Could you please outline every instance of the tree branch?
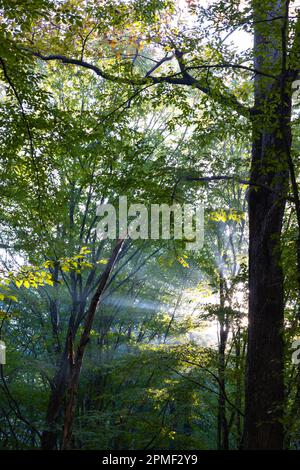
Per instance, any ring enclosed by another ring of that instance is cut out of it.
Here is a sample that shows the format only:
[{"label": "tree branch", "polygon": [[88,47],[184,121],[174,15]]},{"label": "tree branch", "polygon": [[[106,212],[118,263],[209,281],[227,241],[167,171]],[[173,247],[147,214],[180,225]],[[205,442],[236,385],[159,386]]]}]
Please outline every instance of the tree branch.
[{"label": "tree branch", "polygon": [[178,73],[168,76],[163,76],[157,77],[148,75],[140,78],[129,78],[117,76],[109,73],[103,70],[98,67],[83,60],[70,58],[60,54],[43,55],[42,53],[23,47],[22,49],[40,59],[46,61],[60,61],[64,64],[68,64],[75,65],[86,68],[92,71],[102,78],[116,83],[141,86],[146,85],[164,83],[168,83],[174,85],[180,85],[191,86],[201,91],[220,104],[229,107],[245,117],[251,118],[251,109],[239,102],[237,98],[228,90],[224,89],[221,91],[208,85],[206,81],[200,80],[192,77],[183,67],[178,75]]}]

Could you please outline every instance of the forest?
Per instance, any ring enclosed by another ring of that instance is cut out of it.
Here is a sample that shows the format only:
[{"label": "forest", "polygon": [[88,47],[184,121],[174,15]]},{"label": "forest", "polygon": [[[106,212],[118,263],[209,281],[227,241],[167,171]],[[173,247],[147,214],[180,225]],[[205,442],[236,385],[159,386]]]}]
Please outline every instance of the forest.
[{"label": "forest", "polygon": [[185,451],[194,450],[300,450],[300,0],[0,0],[0,446],[0,450],[107,450]]}]

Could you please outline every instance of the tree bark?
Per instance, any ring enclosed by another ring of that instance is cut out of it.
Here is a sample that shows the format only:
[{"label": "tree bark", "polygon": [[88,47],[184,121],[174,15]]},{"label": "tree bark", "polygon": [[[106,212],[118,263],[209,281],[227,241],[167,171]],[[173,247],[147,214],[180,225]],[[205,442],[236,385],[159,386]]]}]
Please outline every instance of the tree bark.
[{"label": "tree bark", "polygon": [[[286,51],[284,46],[287,35],[287,21],[288,1],[270,1],[267,8],[264,3],[254,0],[253,7],[255,24],[254,45],[255,66],[274,74],[278,78],[273,80],[260,76],[255,77],[255,99],[253,127],[253,136],[251,182],[259,185],[259,189],[250,189],[249,201],[249,314],[246,395],[244,448],[249,449],[283,449],[283,405],[284,395],[283,360],[283,324],[284,320],[283,277],[280,259],[280,239],[288,184],[287,149],[291,147],[290,124],[291,102],[291,86],[285,66]],[[264,185],[273,191],[264,190],[260,185]],[[271,21],[275,17],[282,17],[275,21]]]}]

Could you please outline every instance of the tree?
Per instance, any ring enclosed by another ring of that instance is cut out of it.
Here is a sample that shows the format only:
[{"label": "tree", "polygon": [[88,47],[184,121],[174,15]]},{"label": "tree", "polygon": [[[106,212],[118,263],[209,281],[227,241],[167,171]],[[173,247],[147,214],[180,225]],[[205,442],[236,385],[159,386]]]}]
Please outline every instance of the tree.
[{"label": "tree", "polygon": [[[144,95],[155,105],[165,99],[164,94],[177,102],[183,120],[197,110],[209,119],[222,111],[237,133],[240,128],[252,128],[252,161],[249,181],[239,181],[248,185],[249,217],[249,312],[246,398],[244,447],[248,449],[281,449],[283,444],[284,364],[284,282],[281,259],[281,238],[284,214],[289,188],[289,175],[293,181],[294,202],[297,202],[297,184],[294,177],[294,163],[292,158],[291,117],[293,83],[299,74],[300,20],[289,0],[241,3],[230,0],[215,3],[211,8],[198,7],[190,1],[188,13],[202,22],[202,27],[195,26],[191,35],[184,25],[171,26],[175,7],[169,2],[148,2],[143,12],[139,3],[109,2],[106,6],[89,1],[86,6],[62,4],[47,13],[46,20],[34,15],[34,38],[30,27],[21,33],[11,33],[9,21],[7,43],[16,51],[15,56],[31,61],[35,57],[42,63],[58,63],[93,72],[101,82],[105,80],[126,94],[126,99],[116,107],[123,110]],[[239,52],[226,46],[222,32],[239,27],[254,34],[253,52]],[[235,179],[240,180],[239,175],[209,175],[208,180]],[[206,175],[183,175],[189,181],[205,181]],[[197,90],[201,92],[199,103],[191,105],[188,100]],[[3,74],[9,84],[9,77],[2,61]],[[105,55],[108,51],[114,57],[105,63]],[[133,20],[133,28],[128,23],[127,18],[130,13]],[[248,82],[253,76],[253,90]],[[54,65],[50,72],[58,73]],[[6,5],[7,19],[10,12]],[[151,91],[155,85],[158,92]]]}]

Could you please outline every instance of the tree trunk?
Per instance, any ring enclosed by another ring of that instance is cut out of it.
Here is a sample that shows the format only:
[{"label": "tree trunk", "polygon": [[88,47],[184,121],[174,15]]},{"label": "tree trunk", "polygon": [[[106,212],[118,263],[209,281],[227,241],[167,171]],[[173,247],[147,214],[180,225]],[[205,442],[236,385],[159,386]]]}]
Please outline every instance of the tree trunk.
[{"label": "tree trunk", "polygon": [[[235,335],[235,368],[236,378],[235,393],[236,397],[235,402],[236,409],[241,410],[242,408],[242,362],[241,339],[241,335],[240,322],[238,325]],[[240,413],[236,413],[236,418],[235,423],[236,421],[237,444],[237,448],[240,449],[242,441],[242,428],[241,417]]]},{"label": "tree trunk", "polygon": [[91,301],[86,317],[84,328],[75,359],[73,354],[74,336],[74,321],[73,316],[70,320],[64,352],[63,353],[59,369],[56,374],[53,381],[53,385],[49,400],[46,418],[46,429],[42,432],[41,446],[42,450],[52,450],[57,449],[57,433],[58,419],[59,415],[63,413],[63,406],[66,396],[66,392],[68,392],[67,400],[65,408],[63,438],[62,448],[66,449],[70,447],[72,435],[72,426],[76,402],[76,397],[84,352],[88,340],[94,317],[100,298],[106,287],[108,279],[112,270],[118,255],[123,245],[124,239],[118,241],[113,251],[109,261],[101,277],[96,291]]},{"label": "tree trunk", "polygon": [[[88,343],[93,322],[97,307],[100,301],[115,263],[124,243],[124,239],[120,239],[116,244],[105,270],[102,275],[95,293],[91,300],[89,308],[87,312],[83,330],[80,338],[79,343],[74,361],[70,365],[71,372],[65,409],[64,424],[62,444],[62,450],[66,450],[71,449],[73,424],[76,406],[78,388],[83,359],[87,343]],[[73,356],[73,354],[68,356]]]},{"label": "tree trunk", "polygon": [[229,446],[229,434],[226,413],[226,402],[225,398],[226,388],[225,374],[226,364],[225,355],[229,329],[228,323],[224,309],[225,305],[225,295],[224,278],[220,272],[220,309],[218,323],[219,321],[219,334],[218,357],[218,375],[219,387],[218,410],[218,449],[223,450],[228,450]]},{"label": "tree trunk", "polygon": [[[287,151],[291,144],[290,129],[291,95],[291,84],[286,73],[285,64],[286,51],[284,46],[287,33],[286,2],[273,0],[268,3],[268,8],[258,1],[253,0],[255,27],[254,64],[258,69],[273,74],[276,78],[267,78],[261,75],[255,75],[255,100],[254,113],[251,182],[258,185],[249,192],[249,312],[245,424],[244,447],[248,449],[283,449],[283,408],[284,392],[283,369],[283,329],[284,313],[283,290],[283,275],[280,260],[280,240],[288,182],[287,159]],[[275,17],[282,17],[275,21],[271,21]]]},{"label": "tree trunk", "polygon": [[59,415],[62,410],[63,401],[65,393],[67,387],[68,375],[68,362],[66,350],[62,356],[61,363],[59,369],[56,374],[54,378],[49,400],[48,405],[46,417],[46,425],[44,430],[42,434],[41,442],[41,446],[42,450],[53,450],[57,449],[57,422]]}]

